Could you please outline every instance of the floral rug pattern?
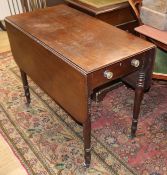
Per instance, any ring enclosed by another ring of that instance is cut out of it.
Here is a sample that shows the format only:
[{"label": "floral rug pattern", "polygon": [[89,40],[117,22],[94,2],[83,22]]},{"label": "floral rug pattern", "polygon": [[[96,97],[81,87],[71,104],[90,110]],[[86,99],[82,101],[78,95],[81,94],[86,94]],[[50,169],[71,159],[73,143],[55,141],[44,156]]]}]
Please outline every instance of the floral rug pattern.
[{"label": "floral rug pattern", "polygon": [[149,92],[145,94],[142,106],[141,111],[137,134],[136,138],[132,140],[128,137],[130,131],[132,111],[133,105],[134,91],[123,86],[116,89],[108,93],[102,102],[98,103],[92,102],[92,163],[90,168],[86,170],[82,167],[83,159],[83,150],[82,127],[74,121],[50,98],[36,85],[30,80],[29,80],[32,103],[29,107],[25,105],[25,99],[21,81],[19,71],[10,54],[2,56],[0,60],[0,131],[6,139],[13,150],[29,174],[38,175],[80,175],[84,174],[97,175],[129,175],[133,174],[150,175],[167,175],[167,95],[167,86],[162,86],[157,83],[153,85]]}]

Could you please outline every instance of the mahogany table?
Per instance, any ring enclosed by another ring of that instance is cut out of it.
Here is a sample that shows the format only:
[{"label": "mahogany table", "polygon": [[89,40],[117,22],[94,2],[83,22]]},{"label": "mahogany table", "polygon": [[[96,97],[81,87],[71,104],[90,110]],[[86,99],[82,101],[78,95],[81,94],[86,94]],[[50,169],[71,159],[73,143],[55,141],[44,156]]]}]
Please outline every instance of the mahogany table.
[{"label": "mahogany table", "polygon": [[94,4],[92,0],[90,0],[90,3],[89,0],[65,0],[69,6],[70,6],[88,14],[110,24],[122,29],[133,33],[134,31],[134,27],[138,27],[138,23],[130,6],[128,0],[117,0],[113,1],[116,3],[112,3],[112,0],[110,3],[106,1],[106,3],[103,3],[103,1],[96,3],[96,1],[95,0]]},{"label": "mahogany table", "polygon": [[119,29],[76,10],[65,5],[59,5],[54,7],[9,17],[6,20],[6,24],[12,51],[14,58],[20,69],[26,97],[29,104],[30,102],[30,96],[27,78],[27,74],[31,77],[33,81],[69,113],[74,119],[83,124],[83,131],[85,158],[85,165],[89,168],[91,157],[91,96],[94,91],[94,89],[116,79],[124,77],[137,70],[140,70],[136,80],[135,93],[135,98],[131,134],[134,138],[137,128],[137,124],[141,101],[143,96],[144,87],[150,85],[152,71],[155,53],[155,46],[150,43],[125,32]]}]

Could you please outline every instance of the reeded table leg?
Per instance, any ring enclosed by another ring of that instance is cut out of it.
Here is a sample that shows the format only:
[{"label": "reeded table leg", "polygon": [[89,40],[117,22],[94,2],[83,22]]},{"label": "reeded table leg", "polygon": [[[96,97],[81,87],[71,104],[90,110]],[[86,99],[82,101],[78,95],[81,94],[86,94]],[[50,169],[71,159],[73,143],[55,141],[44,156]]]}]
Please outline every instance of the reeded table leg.
[{"label": "reeded table leg", "polygon": [[22,70],[20,69],[21,76],[24,90],[27,102],[27,104],[30,104],[31,100],[30,96],[29,87],[27,79],[27,77],[26,73]]},{"label": "reeded table leg", "polygon": [[89,97],[88,102],[88,107],[89,109],[88,116],[87,120],[83,123],[83,131],[84,147],[84,155],[85,161],[84,166],[87,168],[89,168],[91,160],[91,110],[90,112],[91,108],[90,110],[91,106],[91,101]]},{"label": "reeded table leg", "polygon": [[141,103],[143,98],[144,92],[144,88],[145,74],[144,72],[140,72],[139,74],[139,78],[136,86],[135,93],[135,99],[134,101],[133,116],[131,130],[131,136],[133,139],[136,135],[136,132],[137,128],[138,120],[140,109]]}]

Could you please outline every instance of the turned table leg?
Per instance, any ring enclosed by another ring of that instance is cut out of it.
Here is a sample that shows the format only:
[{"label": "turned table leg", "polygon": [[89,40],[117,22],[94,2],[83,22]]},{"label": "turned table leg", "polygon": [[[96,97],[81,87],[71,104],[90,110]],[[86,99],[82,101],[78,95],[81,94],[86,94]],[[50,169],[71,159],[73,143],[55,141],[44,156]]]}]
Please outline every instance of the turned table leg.
[{"label": "turned table leg", "polygon": [[6,31],[6,29],[1,20],[0,23],[0,28],[4,31]]},{"label": "turned table leg", "polygon": [[22,70],[20,69],[21,76],[24,90],[27,102],[27,104],[30,104],[31,100],[30,95],[28,82],[26,73]]},{"label": "turned table leg", "polygon": [[131,130],[131,138],[134,138],[136,136],[136,132],[137,128],[138,120],[140,109],[141,103],[143,98],[144,92],[144,86],[145,78],[145,74],[144,72],[140,72],[139,74],[139,78],[136,86],[135,93],[134,105],[133,110],[133,116]]},{"label": "turned table leg", "polygon": [[91,101],[89,97],[88,108],[89,108],[88,112],[88,116],[87,120],[83,123],[83,131],[84,147],[84,156],[85,160],[84,165],[86,168],[89,168],[91,160]]}]

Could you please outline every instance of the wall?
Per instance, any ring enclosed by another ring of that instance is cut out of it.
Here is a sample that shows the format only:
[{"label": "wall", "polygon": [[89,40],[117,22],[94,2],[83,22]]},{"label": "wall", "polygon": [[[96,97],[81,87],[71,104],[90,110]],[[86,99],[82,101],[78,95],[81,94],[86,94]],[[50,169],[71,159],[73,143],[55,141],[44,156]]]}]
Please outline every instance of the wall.
[{"label": "wall", "polygon": [[[9,5],[10,3],[11,8],[9,8],[8,1],[6,0],[0,0],[0,20],[3,20],[6,16],[10,16],[12,13],[14,16],[15,12],[16,14],[20,11],[22,11],[21,8],[21,6],[20,1],[12,0],[14,1],[10,0],[9,1]],[[57,4],[65,2],[62,0],[45,0],[47,1],[47,5],[50,6],[56,5]],[[15,4],[15,10],[14,10],[12,2],[13,3]],[[19,5],[19,9],[17,5],[17,3]]]},{"label": "wall", "polygon": [[[6,16],[10,16],[12,14],[16,14],[23,11],[22,10],[22,9],[20,1],[12,0],[14,1],[8,0],[10,1],[4,0],[0,0],[0,20],[3,20]],[[13,3],[15,7],[14,9],[13,7]]]}]

